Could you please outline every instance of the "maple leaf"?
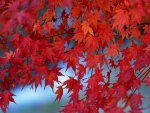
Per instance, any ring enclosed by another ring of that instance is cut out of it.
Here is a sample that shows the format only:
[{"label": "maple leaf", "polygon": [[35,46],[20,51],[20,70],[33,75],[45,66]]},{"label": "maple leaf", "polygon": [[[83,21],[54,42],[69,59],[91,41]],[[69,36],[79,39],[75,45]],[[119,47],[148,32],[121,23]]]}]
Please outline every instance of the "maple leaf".
[{"label": "maple leaf", "polygon": [[107,48],[107,55],[111,56],[112,57],[116,56],[114,55],[118,56],[118,52],[119,46],[118,48],[116,44],[111,44],[109,48]]},{"label": "maple leaf", "polygon": [[148,54],[150,51],[150,44],[148,44],[148,46],[144,49]]},{"label": "maple leaf", "polygon": [[72,103],[77,103],[79,98],[79,91],[77,90],[72,90],[72,92],[70,96],[69,95],[70,98],[69,103],[74,102]]},{"label": "maple leaf", "polygon": [[144,27],[144,31],[145,33],[149,33],[150,29],[150,25],[145,25]]},{"label": "maple leaf", "polygon": [[88,88],[86,90],[87,94],[86,92],[86,99],[89,104],[94,104],[95,101],[98,96],[99,93],[97,93],[99,89],[99,85],[98,87],[94,89]]},{"label": "maple leaf", "polygon": [[91,78],[87,81],[89,87],[91,87],[92,91],[96,88],[97,88],[99,84],[97,84],[101,81],[104,82],[104,79],[103,81],[101,76],[103,76],[97,73],[95,74],[93,74]]},{"label": "maple leaf", "polygon": [[2,104],[1,107],[4,113],[6,113],[6,109],[7,109],[10,102],[12,102],[16,104],[16,103],[13,98],[12,96],[17,96],[15,95],[9,91],[8,91],[4,93],[1,93],[0,96],[0,103]]},{"label": "maple leaf", "polygon": [[45,80],[45,88],[48,84],[52,89],[53,91],[54,85],[54,81],[58,83],[59,83],[58,78],[58,76],[62,76],[63,75],[59,72],[60,70],[60,68],[53,67],[51,71],[50,69],[47,74],[44,76]]},{"label": "maple leaf", "polygon": [[143,44],[149,44],[150,40],[150,33],[145,34],[147,35],[141,36],[141,40]]},{"label": "maple leaf", "polygon": [[32,40],[29,36],[25,37],[22,37],[23,39],[20,45],[22,47],[30,46],[30,44]]},{"label": "maple leaf", "polygon": [[88,22],[86,21],[82,21],[84,22],[80,25],[82,25],[82,29],[84,32],[84,37],[88,32],[93,35],[93,29],[90,27]]},{"label": "maple leaf", "polygon": [[127,47],[125,52],[125,54],[123,50],[123,57],[126,53],[126,57],[130,59],[135,58],[139,55],[142,54],[143,54],[143,48],[142,50],[141,46],[139,46],[135,43],[132,41],[132,47]]},{"label": "maple leaf", "polygon": [[72,17],[77,18],[78,18],[82,15],[81,10],[79,6],[75,6],[77,7],[73,7],[73,9],[71,11]]},{"label": "maple leaf", "polygon": [[134,72],[134,71],[131,67],[131,70],[129,67],[128,69],[122,72],[117,75],[119,77],[118,80],[118,81],[123,83],[130,82],[128,81],[132,78],[130,77],[135,77]]},{"label": "maple leaf", "polygon": [[84,85],[81,85],[79,81],[70,76],[69,75],[69,79],[65,81],[64,80],[63,86],[66,86],[64,87],[68,89],[68,93],[73,90],[80,91],[78,90],[82,90],[83,86]]},{"label": "maple leaf", "polygon": [[129,15],[127,11],[125,10],[116,10],[116,12],[117,14],[112,18],[115,19],[114,23],[113,24],[113,28],[116,27],[117,27],[120,32],[123,28],[125,24],[128,28],[129,24]]},{"label": "maple leaf", "polygon": [[136,28],[132,28],[131,33],[131,37],[135,37],[137,39],[140,35],[140,31],[138,27],[134,27]]},{"label": "maple leaf", "polygon": [[[131,104],[132,104],[136,107],[138,107],[140,105],[141,107],[142,103],[142,98],[144,98],[141,94],[141,93],[136,94],[134,93],[132,98],[131,99]],[[131,93],[131,95],[132,95],[132,94]]]},{"label": "maple leaf", "polygon": [[81,64],[80,63],[77,69],[78,70],[76,74],[77,75],[79,80],[83,78],[83,77],[86,72],[86,68]]},{"label": "maple leaf", "polygon": [[[56,42],[55,42],[52,44],[53,48],[53,50],[58,52],[58,55],[60,55],[64,53],[65,49],[66,49],[64,45],[65,43],[65,41],[64,40],[60,40]],[[63,46],[60,46],[61,45]]]},{"label": "maple leaf", "polygon": [[43,26],[43,30],[48,30],[49,34],[51,34],[50,31],[52,29],[54,29],[54,27],[52,23],[53,22],[46,22]]},{"label": "maple leaf", "polygon": [[142,19],[143,16],[146,16],[146,14],[143,7],[139,5],[137,5],[137,7],[131,10],[129,14],[131,15],[131,22],[135,22],[134,21],[138,23],[140,23]]},{"label": "maple leaf", "polygon": [[[53,15],[54,15],[53,11],[49,10],[45,10],[47,11],[43,14],[43,17],[47,23],[50,19],[52,19]],[[51,2],[52,2],[52,1],[51,0]]]},{"label": "maple leaf", "polygon": [[138,89],[140,88],[141,81],[140,80],[140,79],[137,78],[136,80],[133,80],[133,89],[134,87]]},{"label": "maple leaf", "polygon": [[63,0],[63,6],[66,7],[66,6],[70,8],[72,6],[72,2],[75,0]]},{"label": "maple leaf", "polygon": [[33,43],[32,47],[33,53],[38,51],[39,50],[40,42],[41,41],[37,40]]},{"label": "maple leaf", "polygon": [[6,58],[0,57],[0,65],[6,65],[7,64],[9,60]]},{"label": "maple leaf", "polygon": [[128,29],[122,29],[121,32],[122,39],[127,38],[128,40],[129,36],[129,32],[130,33]]},{"label": "maple leaf", "polygon": [[48,47],[45,48],[45,50],[44,48],[42,52],[44,56],[45,55],[50,61],[53,61],[52,56],[56,56],[55,55],[52,49],[53,48]]},{"label": "maple leaf", "polygon": [[58,86],[57,88],[58,88],[55,93],[56,95],[57,93],[57,96],[55,100],[56,101],[57,100],[61,101],[60,100],[63,94],[63,90],[62,86]]},{"label": "maple leaf", "polygon": [[11,40],[12,42],[15,41],[18,43],[19,39],[19,35],[20,34],[16,33],[14,35],[13,33]]},{"label": "maple leaf", "polygon": [[134,113],[144,113],[141,111],[145,109],[144,108],[140,108],[138,105],[138,107],[133,105],[132,104],[131,109],[129,112]]},{"label": "maple leaf", "polygon": [[78,41],[78,44],[82,42],[84,39],[84,34],[83,30],[77,30],[76,29],[75,34],[72,39],[75,39],[75,41]]},{"label": "maple leaf", "polygon": [[75,113],[74,105],[70,103],[66,104],[68,105],[62,106],[64,107],[63,110],[59,111],[61,112],[68,113]]},{"label": "maple leaf", "polygon": [[99,59],[99,55],[95,55],[93,56],[89,54],[88,55],[85,59],[84,61],[87,62],[86,65],[87,68],[88,66],[90,71],[94,65],[94,68],[98,69],[96,68],[98,68],[98,64],[100,60]]},{"label": "maple leaf", "polygon": [[4,23],[2,29],[0,30],[0,34],[4,33],[8,33],[6,34],[10,33],[10,29],[13,24],[12,22],[6,22],[8,23]]},{"label": "maple leaf", "polygon": [[[79,57],[80,57],[84,58],[83,51],[82,53],[83,49],[79,46],[75,46],[73,49],[69,49],[68,54],[64,57],[70,58],[68,60],[68,62],[66,70],[72,65],[72,69],[74,70],[75,73],[76,67],[77,66],[74,66],[79,64]],[[65,58],[65,59],[66,59],[67,58]]]},{"label": "maple leaf", "polygon": [[31,62],[33,66],[35,64],[33,63],[39,64],[43,62],[44,61],[44,57],[41,56],[37,54],[32,54],[31,57]]},{"label": "maple leaf", "polygon": [[102,41],[103,45],[105,41],[107,42],[111,41],[110,40],[113,36],[113,34],[109,25],[110,24],[108,24],[104,21],[102,21],[100,25],[99,24],[96,30],[97,31],[100,33],[100,37]]},{"label": "maple leaf", "polygon": [[124,109],[119,107],[115,109],[114,112],[117,113],[124,113]]},{"label": "maple leaf", "polygon": [[126,70],[130,67],[130,59],[126,58],[123,59],[125,60],[118,60],[118,65],[120,68],[120,70],[123,70],[121,71]]},{"label": "maple leaf", "polygon": [[5,75],[6,77],[6,71],[7,73],[8,69],[3,68],[1,69],[0,70],[0,80],[4,80]]},{"label": "maple leaf", "polygon": [[23,20],[27,17],[27,13],[26,15],[25,10],[21,10],[23,11],[17,12],[15,13],[17,14],[12,17],[13,19],[17,19],[18,23],[22,26],[25,20]]},{"label": "maple leaf", "polygon": [[98,109],[96,105],[92,105],[94,106],[88,106],[88,110],[86,112],[91,113],[95,112],[93,113],[99,113]]},{"label": "maple leaf", "polygon": [[89,24],[93,24],[96,28],[97,26],[97,22],[100,21],[100,12],[97,10],[95,10],[94,13],[89,15],[89,20],[88,18]]},{"label": "maple leaf", "polygon": [[134,68],[135,70],[139,70],[143,68],[147,62],[147,58],[141,58],[143,57],[139,58],[134,62]]},{"label": "maple leaf", "polygon": [[33,78],[30,82],[31,84],[35,83],[35,92],[39,84],[42,86],[41,82],[43,78],[42,77],[41,75],[36,76],[35,74]]},{"label": "maple leaf", "polygon": [[17,1],[12,2],[10,5],[10,2],[8,6],[6,6],[10,12],[11,10],[12,13],[16,13],[18,10],[19,2]]},{"label": "maple leaf", "polygon": [[104,12],[105,14],[106,11],[111,12],[111,7],[116,7],[112,4],[111,0],[99,0],[101,1],[97,0],[98,3],[96,3],[100,5],[98,5],[101,9],[102,7],[102,9]]},{"label": "maple leaf", "polygon": [[126,88],[122,85],[118,88],[117,89],[117,93],[118,91],[117,96],[118,100],[119,100],[125,96],[127,92]]},{"label": "maple leaf", "polygon": [[76,108],[79,113],[83,113],[86,107],[86,102],[82,100],[80,100],[77,104],[77,108]]},{"label": "maple leaf", "polygon": [[97,36],[88,35],[85,40],[87,43],[86,42],[85,46],[90,53],[94,53],[96,50],[97,52],[100,46],[100,38],[96,37]]}]

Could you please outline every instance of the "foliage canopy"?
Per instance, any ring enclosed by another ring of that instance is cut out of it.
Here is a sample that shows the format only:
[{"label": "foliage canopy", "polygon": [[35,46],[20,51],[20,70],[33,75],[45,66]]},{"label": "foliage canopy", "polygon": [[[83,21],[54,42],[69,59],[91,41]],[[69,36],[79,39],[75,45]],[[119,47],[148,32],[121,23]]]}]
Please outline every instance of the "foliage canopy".
[{"label": "foliage canopy", "polygon": [[[0,59],[0,107],[5,113],[10,102],[16,102],[13,98],[14,94],[11,93],[11,89],[16,87],[22,83],[24,88],[26,85],[30,85],[36,89],[43,79],[45,82],[45,87],[50,86],[53,90],[55,81],[59,84],[55,92],[56,96],[56,100],[60,100],[63,94],[64,89],[67,89],[70,94],[68,104],[59,112],[72,113],[98,113],[100,108],[106,113],[110,113],[114,112],[118,113],[122,113],[126,112],[126,107],[130,108],[129,112],[134,113],[141,113],[144,108],[142,106],[142,94],[140,91],[141,84],[145,84],[148,88],[150,85],[150,78],[148,74],[150,70],[149,66],[150,62],[150,13],[150,0],[0,0],[0,50],[1,54]],[[72,68],[76,76],[69,76],[67,80],[62,83],[60,82],[59,77],[64,75],[60,72],[61,68],[57,66],[60,61],[67,64],[67,69]],[[115,82],[111,82],[111,73],[112,69],[116,69],[120,69],[120,71]],[[85,95],[83,99],[79,98],[80,91],[84,91]],[[123,46],[126,40],[132,43],[126,47]],[[46,9],[44,13],[39,17],[39,12],[44,9]],[[63,9],[59,16],[57,13],[59,8]],[[108,71],[106,75],[102,73],[106,67]],[[85,76],[90,72],[90,77]],[[49,67],[52,62],[53,66]],[[81,63],[85,61],[85,65]],[[71,42],[74,44],[70,46]],[[117,105],[121,102],[120,106]]]}]

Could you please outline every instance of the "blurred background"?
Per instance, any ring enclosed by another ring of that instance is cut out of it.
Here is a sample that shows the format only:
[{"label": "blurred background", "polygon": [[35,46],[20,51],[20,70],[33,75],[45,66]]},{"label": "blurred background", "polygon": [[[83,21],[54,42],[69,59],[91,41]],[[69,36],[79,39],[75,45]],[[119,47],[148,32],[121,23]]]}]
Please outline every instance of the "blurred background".
[{"label": "blurred background", "polygon": [[[42,82],[42,86],[41,88],[40,84],[36,90],[36,91],[29,86],[25,86],[23,90],[22,91],[22,87],[20,86],[16,89],[12,90],[12,93],[16,95],[15,97],[14,95],[14,99],[16,103],[17,104],[11,103],[10,102],[9,109],[8,108],[7,113],[58,113],[59,110],[61,110],[63,105],[67,104],[68,99],[66,98],[70,95],[68,94],[67,96],[67,90],[64,90],[63,96],[60,102],[60,104],[58,101],[54,102],[56,97],[56,95],[54,93],[56,91],[56,87],[59,85],[55,82],[54,88],[54,92],[52,90],[48,85],[44,90],[44,81]],[[65,72],[66,69],[64,67],[61,71],[65,76],[58,79],[62,82],[64,81],[69,77],[66,75],[71,75],[73,73],[72,69],[69,69],[69,70]],[[67,66],[60,63],[59,67],[60,66],[63,67]],[[3,113],[1,109],[0,112],[1,113]]]}]

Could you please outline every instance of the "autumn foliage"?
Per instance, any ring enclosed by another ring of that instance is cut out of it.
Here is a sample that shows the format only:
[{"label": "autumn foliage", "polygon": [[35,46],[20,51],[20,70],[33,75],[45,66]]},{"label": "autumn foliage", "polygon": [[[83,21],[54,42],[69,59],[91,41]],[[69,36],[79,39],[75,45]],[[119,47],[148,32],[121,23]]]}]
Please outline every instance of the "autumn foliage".
[{"label": "autumn foliage", "polygon": [[[61,101],[64,89],[68,90],[68,97],[69,101],[60,112],[63,113],[98,113],[100,108],[106,113],[125,113],[127,106],[130,113],[141,113],[144,108],[142,106],[142,98],[144,98],[140,90],[141,84],[146,84],[145,88],[150,86],[150,78],[148,74],[150,71],[149,65],[150,65],[150,0],[1,0],[0,3],[0,108],[6,113],[6,110],[10,102],[16,102],[13,98],[14,94],[11,93],[11,89],[13,89],[20,85],[24,87],[28,85],[35,89],[40,85],[43,79],[45,82],[45,87],[49,86],[54,90],[54,82],[57,82],[59,85],[54,93],[56,94],[56,101]],[[71,67],[76,75],[69,75],[68,79],[62,83],[59,79],[59,76],[65,76],[59,71],[63,68],[58,67],[59,61],[67,64],[66,71]],[[111,73],[112,69],[120,69],[119,74],[115,77],[117,78],[113,83],[111,80]],[[84,98],[79,98],[81,91],[85,93]],[[126,41],[130,42],[129,46],[124,46]],[[103,74],[104,69],[107,69],[107,74]],[[58,8],[61,9],[62,12],[58,12]],[[90,76],[86,77],[89,72]],[[43,9],[44,13],[40,13]],[[53,63],[53,67],[49,65]],[[119,106],[118,103],[122,103]]]}]

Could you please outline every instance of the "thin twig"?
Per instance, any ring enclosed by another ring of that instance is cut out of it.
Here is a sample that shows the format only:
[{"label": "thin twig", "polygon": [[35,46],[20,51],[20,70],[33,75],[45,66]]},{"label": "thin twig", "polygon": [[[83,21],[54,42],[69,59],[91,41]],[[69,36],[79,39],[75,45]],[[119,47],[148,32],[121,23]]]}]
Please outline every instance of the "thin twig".
[{"label": "thin twig", "polygon": [[[146,72],[145,71],[143,75],[142,73],[141,77],[139,73],[140,78],[139,78],[140,80],[143,76],[145,77],[141,80],[143,81],[150,71],[150,67]],[[136,92],[137,88],[135,89],[134,89],[133,93],[131,95],[128,99],[124,107],[126,108],[130,100],[135,92]],[[143,69],[142,72],[144,71]],[[140,71],[140,73],[141,73],[141,72]]]}]

